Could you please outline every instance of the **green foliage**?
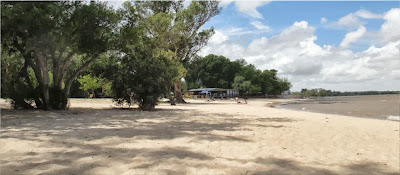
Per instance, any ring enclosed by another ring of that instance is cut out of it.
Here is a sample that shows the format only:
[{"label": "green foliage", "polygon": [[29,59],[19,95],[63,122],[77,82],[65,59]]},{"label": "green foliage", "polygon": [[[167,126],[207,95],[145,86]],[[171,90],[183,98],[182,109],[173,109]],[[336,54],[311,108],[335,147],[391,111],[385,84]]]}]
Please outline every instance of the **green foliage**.
[{"label": "green foliage", "polygon": [[[175,2],[141,2],[133,4],[127,3],[125,4],[125,8],[130,10],[130,13],[134,10],[138,13],[131,13],[127,15],[126,16],[130,17],[135,15],[145,19],[144,28],[144,32],[152,36],[154,36],[151,41],[157,41],[157,46],[153,49],[158,50],[163,56],[170,57],[179,61],[184,66],[194,58],[195,58],[197,53],[203,48],[214,33],[214,29],[212,28],[200,30],[203,25],[213,17],[217,15],[222,9],[218,7],[219,1],[192,1],[188,7],[184,8],[183,1],[177,1]],[[181,78],[186,74],[186,69],[181,70],[181,77],[177,79],[175,86],[175,95],[178,102],[183,102],[183,98],[181,94]],[[143,10],[144,7],[147,10]]]},{"label": "green foliage", "polygon": [[277,70],[272,69],[263,71],[256,69],[254,65],[249,65],[243,60],[231,61],[223,56],[209,55],[203,58],[198,58],[190,62],[188,76],[185,77],[186,82],[187,81],[189,89],[204,87],[233,88],[238,87],[233,85],[234,79],[235,77],[240,76],[244,78],[244,81],[250,81],[245,83],[252,89],[247,92],[247,96],[252,93],[261,92],[265,94],[274,95],[280,94],[284,91],[290,90],[291,86],[290,82],[286,79],[282,79],[277,77]]},{"label": "green foliage", "polygon": [[104,92],[105,96],[110,97],[114,96],[113,95],[112,86],[112,82],[105,82],[102,87],[102,88]]},{"label": "green foliage", "polygon": [[[84,69],[100,55],[104,53],[114,45],[115,29],[119,21],[119,16],[109,7],[104,3],[100,2],[83,3],[78,1],[62,1],[58,2],[1,2],[2,51],[18,56],[18,60],[24,60],[19,65],[25,65],[15,72],[19,72],[20,77],[24,77],[19,86],[26,86],[25,89],[35,89],[35,108],[50,109],[66,109],[65,97],[69,95],[69,90],[72,83],[80,73]],[[13,93],[10,88],[5,88],[5,94]],[[28,109],[34,106],[23,105]],[[26,100],[30,98],[26,96],[22,99]]]},{"label": "green foliage", "polygon": [[94,94],[94,89],[100,88],[101,86],[101,80],[97,77],[93,76],[89,74],[87,75],[82,76],[76,80],[81,84],[80,90],[81,89],[87,91],[91,90],[89,91]]},{"label": "green foliage", "polygon": [[195,60],[190,64],[189,71],[189,75],[185,79],[190,83],[196,83],[196,81],[202,82],[196,86],[198,87],[190,87],[193,88],[197,88],[201,86],[209,87],[230,88],[232,87],[233,80],[240,69],[240,64],[237,62],[232,62],[227,58],[223,56],[209,55],[203,58]]},{"label": "green foliage", "polygon": [[239,91],[240,94],[245,95],[249,95],[260,90],[260,87],[259,87],[252,85],[251,81],[246,81],[244,77],[242,76],[236,76],[232,85],[233,88]]},{"label": "green foliage", "polygon": [[1,94],[2,98],[9,98],[14,92],[12,83],[15,78],[18,77],[18,73],[24,65],[24,62],[22,58],[14,53],[9,54],[6,52],[2,52],[1,59],[1,83],[2,87],[1,88]]},{"label": "green foliage", "polygon": [[174,82],[178,80],[184,74],[185,70],[182,65],[178,60],[172,58],[174,53],[169,50],[167,33],[170,26],[171,15],[162,12],[157,14],[146,14],[147,12],[144,8],[147,3],[136,3],[138,4],[125,3],[124,8],[122,12],[127,23],[121,27],[121,33],[119,46],[120,48],[120,59],[116,61],[120,64],[115,65],[112,80],[112,89],[115,101],[120,104],[125,103],[131,104],[136,102],[142,110],[154,110],[159,96],[163,94],[169,93],[170,89]]},{"label": "green foliage", "polygon": [[187,91],[188,90],[186,81],[182,81],[182,93],[186,93]]},{"label": "green foliage", "polygon": [[163,57],[147,57],[145,53],[144,55],[138,55],[134,57],[130,55],[125,56],[124,61],[118,74],[123,76],[116,76],[112,85],[112,89],[115,95],[114,97],[117,102],[121,104],[121,103],[125,102],[129,104],[136,102],[142,110],[154,110],[159,96],[168,92],[169,87],[170,87],[179,75],[178,63],[173,60]]}]

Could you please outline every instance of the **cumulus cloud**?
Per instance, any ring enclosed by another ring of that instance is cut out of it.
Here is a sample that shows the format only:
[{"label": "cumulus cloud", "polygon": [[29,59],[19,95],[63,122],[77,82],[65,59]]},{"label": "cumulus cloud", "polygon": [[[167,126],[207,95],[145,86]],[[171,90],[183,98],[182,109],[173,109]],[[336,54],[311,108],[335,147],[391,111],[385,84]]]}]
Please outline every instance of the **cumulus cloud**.
[{"label": "cumulus cloud", "polygon": [[382,15],[380,14],[375,14],[371,12],[370,12],[367,10],[361,9],[354,13],[356,17],[357,16],[365,19],[377,19],[382,18]]},{"label": "cumulus cloud", "polygon": [[365,27],[364,26],[360,26],[356,31],[350,32],[346,34],[344,39],[342,41],[340,45],[340,47],[349,47],[350,44],[355,42],[361,38],[366,32],[367,31]]},{"label": "cumulus cloud", "polygon": [[257,28],[257,29],[262,30],[270,31],[270,27],[261,23],[262,22],[256,21],[254,21],[250,23],[252,25]]},{"label": "cumulus cloud", "polygon": [[221,0],[219,4],[223,7],[227,6],[235,0]]},{"label": "cumulus cloud", "polygon": [[339,19],[336,24],[341,27],[343,27],[354,28],[358,26],[363,25],[366,23],[362,21],[357,17],[357,16],[352,13],[350,14],[349,14]]},{"label": "cumulus cloud", "polygon": [[385,21],[383,25],[381,27],[379,36],[381,37],[381,41],[385,43],[389,42],[396,41],[400,40],[400,8],[394,8],[385,13],[384,17]]},{"label": "cumulus cloud", "polygon": [[210,43],[219,44],[220,44],[226,41],[227,39],[228,41],[228,36],[217,30],[216,30],[214,35],[210,38]]},{"label": "cumulus cloud", "polygon": [[[229,39],[220,44],[212,43],[204,48],[200,54],[204,56],[211,53],[225,56],[233,60],[243,58],[249,63],[253,64],[260,69],[278,69],[280,77],[286,77],[292,82],[293,86],[292,90],[299,90],[302,88],[308,88],[319,87],[336,90],[397,90],[400,85],[400,58],[400,40],[388,42],[382,46],[372,46],[365,50],[358,52],[354,52],[344,47],[357,41],[366,31],[365,27],[361,26],[355,31],[348,33],[342,42],[342,47],[336,47],[332,45],[325,45],[321,46],[315,43],[318,38],[315,34],[315,28],[309,25],[307,21],[299,21],[294,23],[279,34],[271,37],[262,37],[252,40],[247,46],[244,44],[239,44]],[[384,16],[388,23],[392,18],[389,12]]]},{"label": "cumulus cloud", "polygon": [[365,24],[365,21],[360,20],[363,19],[375,19],[382,18],[382,15],[378,14],[375,14],[367,10],[361,9],[354,13],[351,13],[339,19],[337,22],[333,23],[333,26],[349,28],[350,29],[356,28],[360,26]]},{"label": "cumulus cloud", "polygon": [[251,17],[262,19],[263,17],[257,10],[258,7],[265,5],[269,3],[268,1],[235,1],[235,6],[238,11],[247,15]]}]

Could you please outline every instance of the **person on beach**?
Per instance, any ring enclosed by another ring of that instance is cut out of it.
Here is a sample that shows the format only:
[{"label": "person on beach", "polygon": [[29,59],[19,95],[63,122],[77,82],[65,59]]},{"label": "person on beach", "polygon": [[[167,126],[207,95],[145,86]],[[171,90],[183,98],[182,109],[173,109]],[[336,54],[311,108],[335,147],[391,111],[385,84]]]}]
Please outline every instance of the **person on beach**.
[{"label": "person on beach", "polygon": [[241,102],[240,102],[238,97],[236,97],[235,100],[238,104],[241,104]]},{"label": "person on beach", "polygon": [[248,104],[247,101],[248,98],[246,97],[244,97],[244,104]]},{"label": "person on beach", "polygon": [[213,97],[212,96],[210,100],[209,98],[206,102],[211,102],[215,101],[215,98]]}]

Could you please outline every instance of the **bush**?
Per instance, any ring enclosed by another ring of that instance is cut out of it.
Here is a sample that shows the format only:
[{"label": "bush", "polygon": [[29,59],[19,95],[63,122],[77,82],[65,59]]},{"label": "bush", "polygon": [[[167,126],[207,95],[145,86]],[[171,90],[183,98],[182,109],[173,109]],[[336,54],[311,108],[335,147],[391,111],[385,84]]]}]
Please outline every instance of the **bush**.
[{"label": "bush", "polygon": [[112,85],[112,89],[114,93],[114,100],[120,104],[127,103],[130,105],[133,103],[137,103],[142,110],[149,111],[155,110],[155,107],[158,101],[159,96],[168,92],[171,86],[178,76],[179,74],[180,64],[174,60],[163,57],[151,57],[153,56],[146,57],[144,53],[143,56],[135,57],[128,55],[124,57],[119,71],[119,75],[115,77]]}]

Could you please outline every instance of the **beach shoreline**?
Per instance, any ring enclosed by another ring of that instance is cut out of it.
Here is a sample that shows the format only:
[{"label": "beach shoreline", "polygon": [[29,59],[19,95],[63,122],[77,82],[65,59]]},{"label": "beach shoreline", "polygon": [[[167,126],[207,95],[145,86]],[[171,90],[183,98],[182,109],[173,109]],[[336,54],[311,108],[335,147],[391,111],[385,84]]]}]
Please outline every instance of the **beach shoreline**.
[{"label": "beach shoreline", "polygon": [[376,95],[354,96],[337,96],[317,98],[303,99],[296,100],[290,101],[286,103],[281,103],[275,107],[279,108],[288,109],[298,111],[306,111],[318,113],[339,115],[353,117],[366,118],[370,118],[382,120],[387,120],[400,121],[400,107],[399,109],[400,101],[400,96],[396,94],[394,95]]},{"label": "beach shoreline", "polygon": [[[189,104],[179,104],[172,106],[167,103],[160,103],[154,112],[117,109],[110,99],[71,99],[71,106],[69,111],[17,111],[4,108],[2,101],[1,130],[1,174],[156,174],[305,174],[398,174],[400,166],[399,134],[400,124],[395,121],[348,117],[338,117],[334,115],[265,107],[265,100],[249,100],[249,104],[236,104],[235,102],[218,100],[214,102],[207,102],[203,99],[195,100],[188,99]],[[275,102],[289,100],[271,100]]]}]

